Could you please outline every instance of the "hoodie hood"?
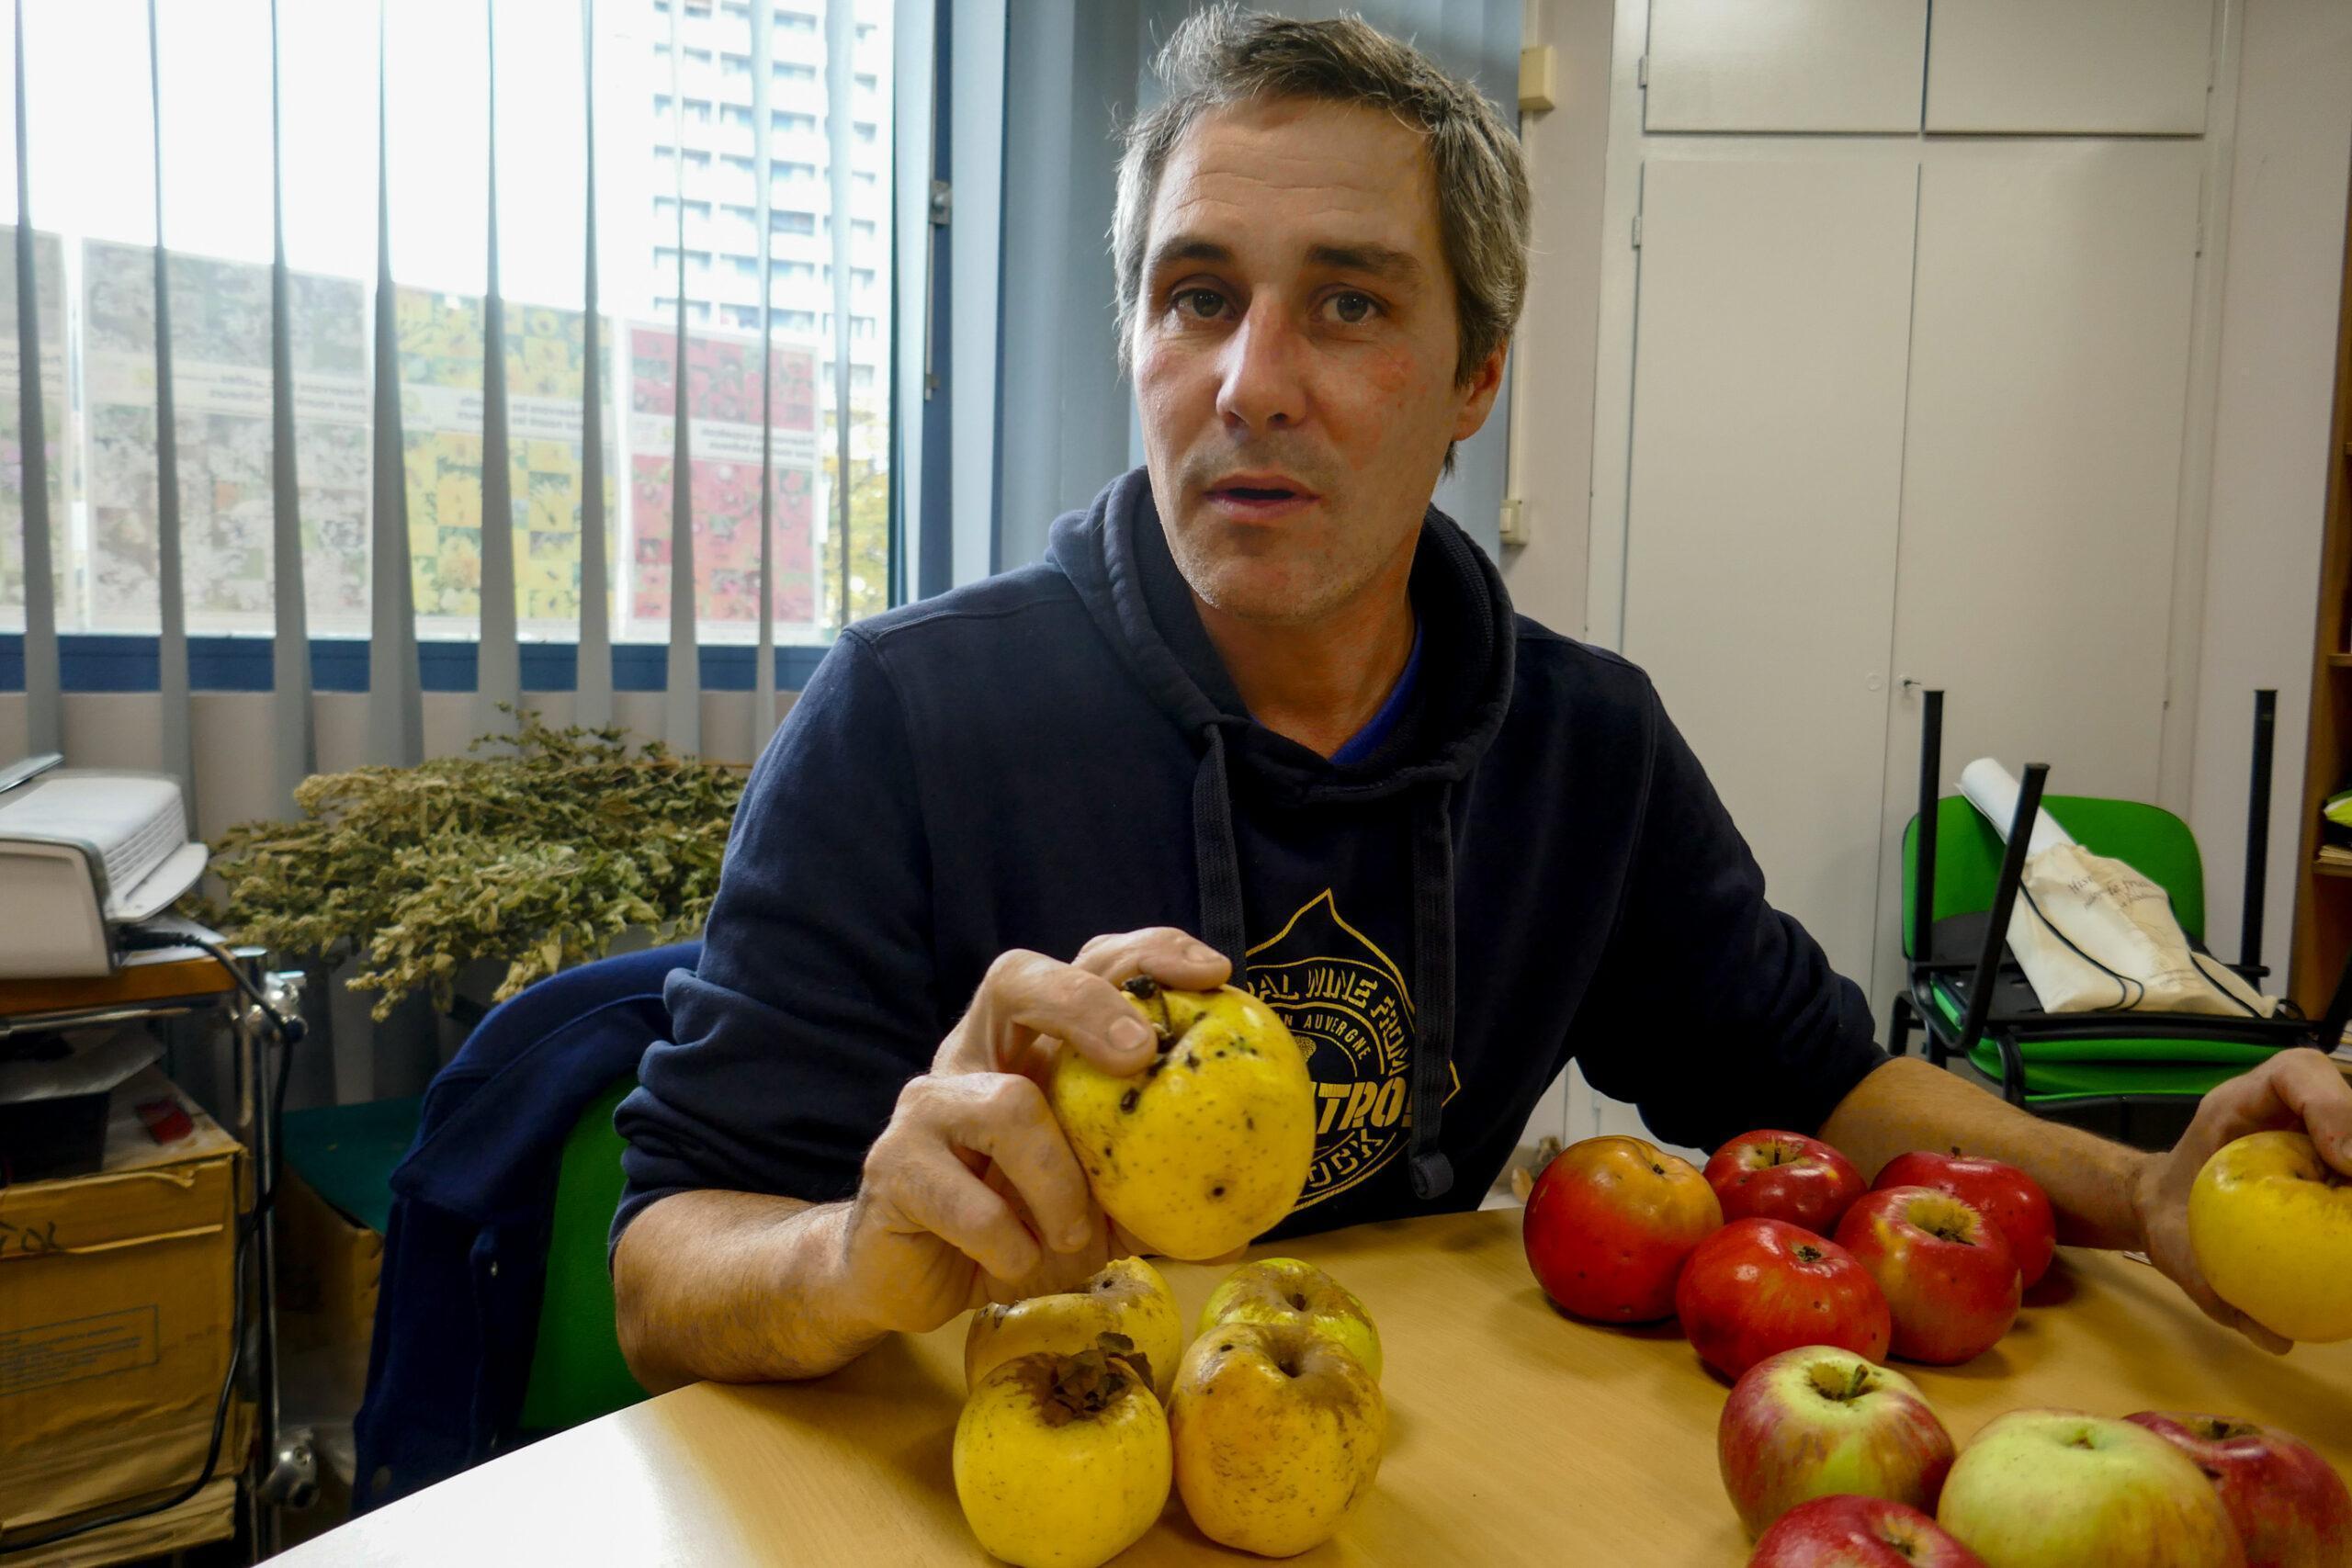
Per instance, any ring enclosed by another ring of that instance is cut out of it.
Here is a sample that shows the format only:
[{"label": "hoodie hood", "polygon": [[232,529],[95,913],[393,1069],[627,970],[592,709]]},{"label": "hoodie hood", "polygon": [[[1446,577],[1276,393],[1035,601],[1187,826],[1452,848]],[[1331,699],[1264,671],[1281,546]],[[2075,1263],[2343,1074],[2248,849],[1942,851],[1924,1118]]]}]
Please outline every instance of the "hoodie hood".
[{"label": "hoodie hood", "polygon": [[1454,979],[1454,799],[1501,727],[1512,692],[1516,626],[1507,592],[1494,566],[1452,519],[1431,506],[1425,513],[1409,587],[1424,642],[1414,700],[1395,732],[1363,761],[1337,765],[1251,718],[1203,626],[1165,538],[1145,469],[1137,467],[1111,482],[1084,512],[1066,514],[1053,525],[1046,558],[1069,579],[1096,625],[1155,702],[1192,739],[1200,761],[1192,795],[1202,934],[1230,959],[1238,980],[1247,971],[1241,873],[1233,822],[1234,770],[1278,808],[1339,807],[1408,796],[1412,814],[1411,897],[1417,1021],[1409,1160],[1413,1189],[1425,1200],[1444,1194],[1453,1179],[1441,1143],[1441,1115],[1452,1050]]}]

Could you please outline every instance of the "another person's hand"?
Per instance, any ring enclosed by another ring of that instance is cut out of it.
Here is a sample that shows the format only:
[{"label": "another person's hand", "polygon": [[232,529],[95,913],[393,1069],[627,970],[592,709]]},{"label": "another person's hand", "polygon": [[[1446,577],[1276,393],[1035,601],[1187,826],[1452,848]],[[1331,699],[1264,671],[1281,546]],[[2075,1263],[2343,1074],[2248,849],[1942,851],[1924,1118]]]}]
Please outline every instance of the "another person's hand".
[{"label": "another person's hand", "polygon": [[2187,1204],[2195,1178],[2211,1154],[2239,1137],[2260,1131],[2282,1129],[2307,1131],[2325,1162],[2352,1179],[2352,1087],[2334,1061],[2317,1050],[2301,1049],[2279,1053],[2251,1070],[2215,1088],[2202,1100],[2192,1123],[2170,1153],[2151,1156],[2141,1168],[2132,1196],[2148,1257],[2210,1315],[2275,1352],[2285,1352],[2290,1343],[2222,1301],[2202,1277],[2190,1247]]},{"label": "another person's hand", "polygon": [[1216,950],[1172,928],[1156,928],[1092,939],[1069,964],[1022,950],[1005,953],[992,964],[966,1014],[939,1047],[930,1070],[904,1085],[890,1121],[869,1151],[843,1234],[849,1312],[874,1327],[923,1333],[971,1306],[1068,1288],[1134,1246],[1107,1224],[1046,1100],[1044,1087],[1057,1050],[1076,1049],[1107,1072],[1135,1074],[1153,1057],[1155,1036],[1118,987],[1140,974],[1181,988],[1211,988],[1226,981],[1231,966]]}]

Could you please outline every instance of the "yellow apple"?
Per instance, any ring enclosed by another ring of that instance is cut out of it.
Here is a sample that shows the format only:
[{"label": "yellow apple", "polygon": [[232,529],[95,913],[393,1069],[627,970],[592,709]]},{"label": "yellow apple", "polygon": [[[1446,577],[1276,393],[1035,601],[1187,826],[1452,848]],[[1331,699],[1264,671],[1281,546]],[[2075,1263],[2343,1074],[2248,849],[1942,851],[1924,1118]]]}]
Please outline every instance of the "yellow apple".
[{"label": "yellow apple", "polygon": [[1333,1277],[1309,1262],[1276,1257],[1250,1262],[1235,1269],[1210,1293],[1200,1320],[1199,1333],[1206,1334],[1222,1322],[1270,1323],[1298,1322],[1345,1345],[1376,1383],[1382,1372],[1382,1349],[1376,1325],[1363,1302]]},{"label": "yellow apple", "polygon": [[967,1387],[976,1389],[987,1373],[1007,1360],[1041,1351],[1075,1354],[1095,1346],[1102,1333],[1122,1334],[1135,1346],[1135,1359],[1163,1405],[1170,1395],[1182,1347],[1182,1314],[1164,1278],[1144,1258],[1115,1258],[1072,1291],[1034,1296],[1013,1303],[985,1305],[974,1311],[964,1355]]},{"label": "yellow apple", "polygon": [[1937,1504],[1936,1522],[1992,1568],[2245,1568],[2245,1553],[2228,1511],[2199,1465],[2156,1435],[2128,1422],[2054,1410],[2019,1410],[1996,1417],[1979,1431],[1950,1469]]},{"label": "yellow apple", "polygon": [[1048,1085],[1049,1100],[1103,1211],[1149,1250],[1182,1260],[1214,1258],[1247,1244],[1286,1215],[1305,1184],[1313,1156],[1315,1099],[1303,1055],[1281,1019],[1250,994],[1228,987],[1206,993],[1166,989],[1141,976],[1125,986],[1130,999],[1158,1033],[1159,1048],[1152,1061],[1132,1077],[1107,1074],[1073,1051],[1058,1052]]},{"label": "yellow apple", "polygon": [[1127,1341],[1107,1334],[1095,1348],[1071,1356],[1041,1351],[999,1364],[974,1387],[957,1424],[953,1447],[954,1481],[967,1520],[984,1549],[1019,1568],[1096,1568],[1146,1533],[1163,1509],[1170,1488],[1171,1446],[1167,1417],[1145,1379],[1126,1358]]},{"label": "yellow apple", "polygon": [[1266,1556],[1294,1556],[1329,1539],[1377,1475],[1385,1429],[1385,1406],[1378,1386],[1346,1348],[1301,1324],[1226,1323],[1193,1341],[1180,1370],[1170,1412],[1177,1488],[1194,1524],[1214,1541]]},{"label": "yellow apple", "polygon": [[2191,1244],[2200,1270],[2222,1298],[2279,1335],[2301,1341],[2325,1342],[2352,1338],[2352,1184],[2324,1162],[2310,1136],[2300,1132],[2270,1131],[2241,1137],[2216,1152],[2201,1168],[2192,1187],[2188,1213]]}]

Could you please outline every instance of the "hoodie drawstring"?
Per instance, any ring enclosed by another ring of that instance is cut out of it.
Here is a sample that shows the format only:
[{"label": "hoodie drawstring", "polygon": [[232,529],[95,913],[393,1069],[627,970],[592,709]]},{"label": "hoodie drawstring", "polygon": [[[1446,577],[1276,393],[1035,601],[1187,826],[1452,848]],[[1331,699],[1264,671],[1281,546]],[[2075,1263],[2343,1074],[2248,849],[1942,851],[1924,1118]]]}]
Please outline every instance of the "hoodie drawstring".
[{"label": "hoodie drawstring", "polygon": [[1232,967],[1232,981],[1238,986],[1243,982],[1246,961],[1245,922],[1238,847],[1232,816],[1230,791],[1221,725],[1207,725],[1207,750],[1197,772],[1193,791],[1193,837],[1200,895],[1203,939],[1227,957]]},{"label": "hoodie drawstring", "polygon": [[[1453,1184],[1453,1167],[1438,1143],[1450,1068],[1454,1019],[1455,953],[1452,816],[1453,783],[1442,780],[1422,792],[1415,807],[1411,856],[1416,1038],[1411,1066],[1410,1131],[1408,1150],[1410,1181],[1417,1198],[1427,1201],[1445,1195]],[[1246,939],[1241,882],[1222,725],[1212,722],[1193,792],[1193,828],[1203,937],[1231,962],[1236,985],[1245,979]]]},{"label": "hoodie drawstring", "polygon": [[1416,1039],[1411,1067],[1411,1122],[1408,1151],[1411,1182],[1416,1197],[1426,1201],[1446,1194],[1453,1183],[1453,1168],[1438,1140],[1449,1074],[1454,1020],[1455,944],[1451,782],[1442,782],[1424,792],[1415,810],[1412,848]]}]

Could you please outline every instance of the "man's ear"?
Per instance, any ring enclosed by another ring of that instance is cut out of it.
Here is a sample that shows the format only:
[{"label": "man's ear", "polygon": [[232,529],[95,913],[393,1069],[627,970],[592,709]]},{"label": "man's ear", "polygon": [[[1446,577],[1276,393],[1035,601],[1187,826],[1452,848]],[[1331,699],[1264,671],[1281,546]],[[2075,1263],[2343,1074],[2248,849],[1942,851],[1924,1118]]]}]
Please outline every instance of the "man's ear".
[{"label": "man's ear", "polygon": [[1476,434],[1486,422],[1499,393],[1507,363],[1510,342],[1506,339],[1497,344],[1480,363],[1464,387],[1468,395],[1457,417],[1450,438],[1455,442],[1465,440]]}]

